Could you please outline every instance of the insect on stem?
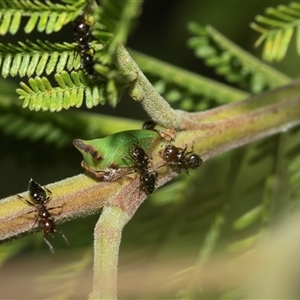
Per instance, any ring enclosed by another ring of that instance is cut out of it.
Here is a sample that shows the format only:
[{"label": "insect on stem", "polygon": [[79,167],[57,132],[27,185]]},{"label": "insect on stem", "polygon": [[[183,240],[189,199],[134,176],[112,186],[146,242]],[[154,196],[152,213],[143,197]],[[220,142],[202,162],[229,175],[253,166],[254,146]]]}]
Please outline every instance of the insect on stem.
[{"label": "insect on stem", "polygon": [[53,238],[56,232],[61,234],[67,245],[69,245],[67,238],[61,230],[56,230],[53,216],[52,216],[49,211],[57,207],[53,207],[48,209],[47,206],[52,196],[52,192],[48,189],[42,187],[32,179],[30,179],[28,187],[29,195],[31,200],[28,200],[23,197],[19,195],[17,196],[24,201],[29,205],[35,207],[35,211],[32,211],[28,213],[37,212],[37,217],[33,225],[33,228],[38,222],[38,226],[43,230],[44,238],[45,243],[47,244],[52,254],[56,253],[55,252],[54,248],[49,241],[47,237],[50,234]]}]

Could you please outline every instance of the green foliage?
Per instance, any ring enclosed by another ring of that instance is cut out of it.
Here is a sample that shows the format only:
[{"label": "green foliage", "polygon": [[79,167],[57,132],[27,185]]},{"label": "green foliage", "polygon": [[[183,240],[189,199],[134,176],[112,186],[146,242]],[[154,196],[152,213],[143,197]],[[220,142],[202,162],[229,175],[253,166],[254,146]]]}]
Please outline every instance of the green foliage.
[{"label": "green foliage", "polygon": [[104,104],[106,100],[104,94],[104,85],[99,85],[88,83],[87,76],[82,71],[76,72],[74,71],[70,74],[64,71],[59,74],[55,74],[55,79],[59,86],[54,88],[46,77],[40,77],[30,78],[28,82],[29,86],[21,81],[21,89],[17,89],[21,99],[24,99],[23,108],[28,107],[32,110],[40,111],[41,110],[59,111],[64,108],[65,109],[72,107],[80,107],[84,99],[88,108],[90,108],[99,104]]},{"label": "green foliage", "polygon": [[0,67],[2,67],[2,75],[3,77],[20,75],[20,77],[31,76],[34,74],[39,75],[44,74],[49,75],[54,72],[59,73],[66,69],[69,71],[79,69],[81,64],[79,55],[74,50],[74,45],[67,43],[60,44],[58,43],[52,43],[48,41],[44,41],[38,40],[34,42],[28,40],[24,43],[20,42],[16,45],[10,43],[6,44],[0,44]]},{"label": "green foliage", "polygon": [[59,114],[51,114],[50,112],[44,113],[36,113],[34,114],[27,110],[22,109],[20,106],[10,103],[9,105],[0,107],[0,127],[2,132],[7,136],[13,136],[18,139],[33,141],[34,142],[41,141],[46,144],[52,144],[59,148],[65,147],[70,144],[74,136],[81,133],[83,127],[87,125],[87,124],[74,116],[63,113]]},{"label": "green foliage", "polygon": [[207,65],[214,68],[217,74],[224,76],[227,81],[236,84],[248,92],[237,89],[202,76],[179,68],[136,51],[131,50],[131,53],[138,64],[142,71],[149,75],[151,81],[158,92],[169,102],[181,109],[188,111],[200,111],[228,103],[240,100],[247,97],[248,93],[257,93],[280,86],[290,81],[290,78],[265,64],[241,49],[210,26],[204,27],[195,23],[189,23],[189,31],[195,36],[189,39],[188,44],[195,52],[196,56],[204,60]]},{"label": "green foliage", "polygon": [[200,111],[228,103],[240,100],[246,97],[248,94],[240,90],[218,82],[205,77],[174,66],[167,63],[141,53],[131,50],[130,52],[142,71],[151,76],[150,79],[156,89],[169,103],[187,111]]},{"label": "green foliage", "polygon": [[48,0],[44,2],[36,0],[22,0],[18,1],[12,0],[2,0],[0,6],[0,19],[1,23],[0,30],[0,35],[4,35],[8,33],[15,34],[20,29],[21,19],[24,16],[30,16],[24,28],[25,33],[27,34],[31,33],[35,28],[40,32],[44,32],[48,34],[59,31],[63,26],[75,18],[78,13],[77,10],[83,9],[85,1],[81,0],[76,2],[77,4],[71,5],[61,4],[55,4]]},{"label": "green foliage", "polygon": [[93,30],[93,36],[99,41],[105,45],[104,48],[96,52],[95,56],[96,60],[98,59],[99,63],[104,65],[113,63],[116,52],[119,45],[125,44],[132,25],[133,20],[140,14],[140,10],[142,1],[119,0],[113,1],[107,0],[103,0],[97,10],[95,16],[95,20],[96,24]]},{"label": "green foliage", "polygon": [[[44,112],[31,112],[30,110],[24,109],[16,101],[13,97],[6,97],[2,96],[0,103],[0,124],[1,132],[7,137],[11,136],[21,140],[27,140],[35,142],[40,141],[48,145],[50,144],[58,148],[63,148],[71,145],[74,137],[82,137],[88,139],[109,135],[121,129],[119,128],[128,129],[137,128],[141,127],[141,122],[131,120],[121,119],[99,114],[95,115],[87,113],[71,111],[71,112],[61,111],[59,114],[48,111]],[[0,80],[0,86],[3,91],[3,88]]]},{"label": "green foliage", "polygon": [[189,30],[196,36],[188,40],[188,44],[195,52],[196,56],[204,60],[207,65],[214,68],[217,74],[225,77],[228,82],[236,83],[241,87],[251,93],[259,93],[266,90],[280,86],[290,81],[291,79],[263,63],[248,53],[244,51],[210,26],[204,27],[195,23],[189,23]]},{"label": "green foliage", "polygon": [[137,16],[139,14],[142,1],[118,0],[114,1],[104,0],[99,7],[95,10],[94,17],[94,24],[92,34],[103,47],[101,47],[95,51],[94,58],[96,62],[94,68],[99,74],[107,79],[107,87],[106,92],[107,96],[107,100],[112,106],[116,106],[119,99],[120,92],[123,92],[124,86],[128,80],[114,65],[118,47],[126,43],[133,21]]},{"label": "green foliage", "polygon": [[264,42],[263,59],[270,62],[282,60],[285,56],[293,35],[295,31],[296,39],[296,46],[298,54],[300,55],[300,4],[296,2],[292,2],[288,5],[280,5],[275,8],[270,7],[266,9],[266,14],[268,17],[259,15],[255,17],[256,22],[251,23],[250,26],[255,30],[261,34],[261,35],[255,44],[256,48]]},{"label": "green foliage", "polygon": [[[0,28],[0,34],[15,33],[20,29],[21,16],[30,16],[25,28],[25,33],[31,33],[34,29],[47,34],[61,30],[63,26],[69,23],[83,13],[92,13],[91,18],[96,21],[93,25],[94,33],[98,40],[91,43],[95,61],[100,58],[105,58],[105,65],[96,64],[96,68],[102,75],[91,76],[73,71],[82,67],[81,57],[79,53],[80,49],[76,44],[65,43],[54,43],[38,40],[34,42],[28,40],[14,44],[0,44],[0,61],[1,73],[3,77],[20,75],[20,77],[38,75],[36,78],[30,78],[28,84],[21,83],[21,87],[16,91],[24,101],[23,106],[35,111],[42,110],[58,111],[72,107],[79,107],[85,102],[88,108],[101,104],[110,103],[113,107],[117,104],[126,86],[126,77],[122,76],[112,64],[117,47],[126,40],[132,18],[136,16],[139,10],[140,2],[124,1],[115,2],[110,0],[104,5],[104,9],[99,8],[99,15],[97,9],[89,9],[96,4],[91,1],[77,1],[65,0],[65,5],[52,3],[48,1],[43,2],[37,1],[3,1],[0,5],[0,21],[2,21]],[[44,74],[53,76],[60,86],[53,88],[50,82],[50,78],[39,78]],[[110,40],[103,41],[102,28],[107,34],[111,29]]]}]

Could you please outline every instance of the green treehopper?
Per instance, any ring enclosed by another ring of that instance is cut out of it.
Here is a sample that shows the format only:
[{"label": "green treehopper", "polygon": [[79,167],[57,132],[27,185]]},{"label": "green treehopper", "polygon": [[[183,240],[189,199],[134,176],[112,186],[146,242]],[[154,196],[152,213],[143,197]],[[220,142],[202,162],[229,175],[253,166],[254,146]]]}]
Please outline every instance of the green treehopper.
[{"label": "green treehopper", "polygon": [[103,138],[88,140],[74,139],[73,142],[74,146],[83,154],[83,160],[81,164],[82,168],[91,176],[97,179],[110,182],[115,181],[125,176],[133,171],[134,167],[133,162],[129,157],[129,151],[137,144],[144,149],[145,153],[151,153],[155,147],[159,145],[163,140],[159,132],[151,130],[129,130],[116,133],[112,135]]}]

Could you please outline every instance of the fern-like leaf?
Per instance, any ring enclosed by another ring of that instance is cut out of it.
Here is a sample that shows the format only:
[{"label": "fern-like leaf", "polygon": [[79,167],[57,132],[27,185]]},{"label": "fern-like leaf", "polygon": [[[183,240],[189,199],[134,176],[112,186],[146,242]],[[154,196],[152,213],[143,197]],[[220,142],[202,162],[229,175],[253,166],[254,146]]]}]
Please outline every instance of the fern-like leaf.
[{"label": "fern-like leaf", "polygon": [[54,72],[60,73],[65,69],[70,71],[79,69],[81,65],[80,55],[74,51],[77,48],[72,44],[67,43],[61,44],[38,40],[34,42],[27,40],[26,43],[20,42],[16,45],[12,44],[0,44],[0,67],[3,71],[1,73],[3,77],[20,75],[20,77],[27,76],[31,76],[35,74],[39,76],[44,72],[48,75]]},{"label": "fern-like leaf", "polygon": [[285,56],[289,45],[291,41],[294,31],[296,31],[296,41],[297,51],[300,56],[300,3],[293,2],[288,5],[280,5],[275,8],[270,7],[266,9],[266,14],[268,17],[259,15],[255,17],[256,22],[252,22],[250,25],[251,28],[259,32],[261,35],[255,44],[256,48],[264,42],[265,43],[263,51],[263,59],[270,62],[273,61],[278,61],[282,60]]},{"label": "fern-like leaf", "polygon": [[213,28],[209,26],[204,27],[195,23],[189,23],[189,30],[197,36],[192,38],[188,41],[189,46],[195,51],[196,56],[204,59],[206,64],[214,68],[218,74],[223,76],[230,82],[236,83],[247,90],[252,93],[257,93],[283,85],[290,81],[290,78],[284,75],[260,61],[234,44]]},{"label": "fern-like leaf", "polygon": [[84,9],[86,1],[80,0],[72,5],[54,3],[48,0],[45,1],[44,3],[38,0],[20,0],[16,1],[12,0],[1,0],[0,5],[0,35],[5,35],[8,31],[10,34],[14,34],[20,29],[21,19],[24,16],[30,16],[24,28],[25,33],[31,33],[35,28],[40,32],[46,32],[46,34],[59,31],[63,26],[71,21],[78,15],[78,11]]},{"label": "fern-like leaf", "polygon": [[135,17],[139,15],[142,2],[143,1],[120,0],[113,1],[109,0],[103,0],[96,13],[95,26],[92,33],[96,39],[105,45],[103,49],[95,53],[95,59],[102,64],[110,64],[114,61],[114,57],[116,53],[118,46],[125,43],[128,35],[130,31],[132,23]]},{"label": "fern-like leaf", "polygon": [[59,74],[55,74],[55,79],[59,86],[60,87],[53,87],[48,79],[44,77],[42,78],[38,77],[29,79],[28,85],[22,82],[21,83],[21,88],[16,91],[20,95],[20,99],[24,99],[23,107],[29,107],[29,109],[37,111],[42,110],[58,111],[72,107],[80,107],[85,99],[86,106],[90,108],[99,104],[106,104],[105,89],[105,84],[96,84],[90,83],[89,85],[87,75],[81,71],[77,72],[74,71],[70,74],[64,71]]}]

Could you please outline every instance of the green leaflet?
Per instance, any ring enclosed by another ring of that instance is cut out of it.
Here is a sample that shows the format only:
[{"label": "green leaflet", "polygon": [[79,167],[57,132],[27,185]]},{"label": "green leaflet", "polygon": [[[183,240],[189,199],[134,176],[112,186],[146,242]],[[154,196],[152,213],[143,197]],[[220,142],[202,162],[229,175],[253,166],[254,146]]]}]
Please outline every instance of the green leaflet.
[{"label": "green leaflet", "polygon": [[248,211],[243,215],[237,219],[235,221],[233,224],[233,228],[236,230],[241,230],[248,227],[254,223],[256,221],[261,218],[265,208],[261,205],[259,205]]},{"label": "green leaflet", "polygon": [[286,55],[288,48],[291,43],[293,35],[295,35],[296,45],[296,49],[299,56],[300,52],[300,41],[299,37],[300,23],[300,5],[296,2],[291,2],[288,4],[281,4],[276,7],[268,7],[265,12],[266,16],[258,15],[255,18],[255,22],[251,22],[250,27],[261,34],[255,43],[255,47],[257,47],[264,43],[263,55],[262,56],[264,60],[268,62],[281,61]]},{"label": "green leaflet", "polygon": [[[59,31],[61,28],[75,18],[79,11],[83,10],[86,5],[86,1],[82,0],[78,0],[70,5],[66,3],[51,3],[55,1],[24,0],[22,1],[8,0],[0,0],[0,20],[2,19],[0,26],[0,35],[4,35],[8,33],[13,34],[17,33],[21,29],[25,31],[25,33],[29,34],[35,29],[41,32],[48,34]],[[25,26],[21,22],[22,17],[27,17]]]},{"label": "green leaflet", "polygon": [[[41,110],[45,111],[49,110],[53,112],[72,107],[80,107],[84,101],[89,109],[90,108],[99,104],[106,104],[105,82],[92,82],[87,84],[88,79],[86,74],[82,71],[76,72],[74,71],[70,74],[64,71],[61,73],[55,73],[55,79],[59,86],[54,88],[46,77],[41,77],[29,78],[28,83],[20,82],[21,88],[17,89],[19,96],[23,101],[23,107],[29,107],[29,109],[37,111]],[[120,88],[120,93],[117,95],[118,99],[123,91]]]},{"label": "green leaflet", "polygon": [[106,181],[115,181],[119,179],[130,172],[134,166],[133,162],[130,159],[129,151],[134,145],[138,145],[144,149],[146,153],[150,152],[161,142],[162,138],[157,131],[150,130],[129,130],[127,131],[119,132],[103,138],[90,140],[75,139],[73,142],[74,146],[81,152],[83,156],[82,167],[86,170],[88,174],[96,178]]},{"label": "green leaflet", "polygon": [[225,77],[228,82],[236,83],[241,87],[252,93],[259,93],[285,84],[291,80],[289,77],[279,72],[275,69],[262,62],[233,43],[211,26],[202,26],[194,22],[189,22],[189,30],[193,35],[193,37],[189,39],[188,44],[195,52],[196,56],[204,60],[207,66],[214,68],[217,74]]},{"label": "green leaflet", "polygon": [[27,40],[24,42],[19,41],[17,44],[5,43],[0,43],[0,66],[2,70],[1,73],[3,77],[14,76],[18,75],[22,77],[26,76],[30,77],[35,74],[39,76],[43,74],[49,75],[54,72],[59,73],[66,69],[67,71],[77,70],[81,67],[80,57],[76,51],[73,44],[67,43],[52,43],[46,40],[45,41],[37,40],[34,42]]}]

